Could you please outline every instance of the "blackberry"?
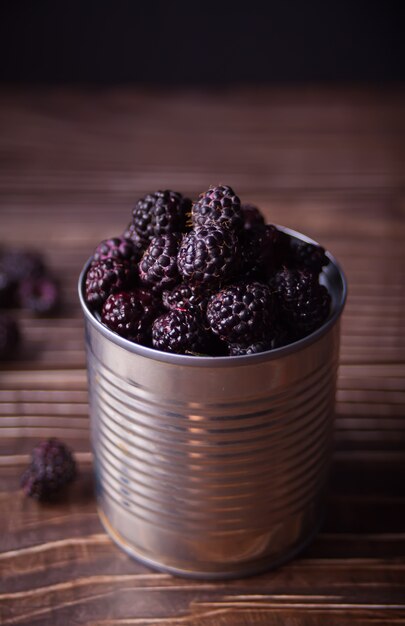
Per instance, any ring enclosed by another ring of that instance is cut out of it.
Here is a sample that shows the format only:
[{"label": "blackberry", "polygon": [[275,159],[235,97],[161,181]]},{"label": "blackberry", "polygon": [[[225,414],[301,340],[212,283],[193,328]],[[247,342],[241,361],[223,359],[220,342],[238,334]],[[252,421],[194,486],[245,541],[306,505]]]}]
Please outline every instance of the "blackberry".
[{"label": "blackberry", "polygon": [[196,310],[171,310],[155,320],[152,327],[152,339],[153,347],[162,351],[183,354],[190,353],[199,354],[205,352],[207,345],[207,335],[199,315]]},{"label": "blackberry", "polygon": [[159,235],[177,232],[182,232],[185,230],[187,217],[191,208],[191,200],[185,198],[179,193],[168,190],[166,190],[147,195],[138,201],[133,211],[133,221],[134,229],[140,239],[145,241],[149,241],[154,237]]},{"label": "blackberry", "polygon": [[284,267],[291,267],[292,251],[292,238],[286,233],[276,228],[277,232],[277,236],[274,245],[274,265],[276,270],[280,270]]},{"label": "blackberry", "polygon": [[41,500],[47,500],[64,489],[64,487],[75,479],[77,474],[77,470],[75,460],[72,453],[66,445],[54,438],[52,438],[39,444],[33,451],[30,465],[24,473],[21,479],[21,485],[26,495]]},{"label": "blackberry", "polygon": [[97,247],[93,256],[93,261],[104,260],[108,258],[112,258],[121,261],[123,260],[132,263],[136,263],[140,257],[140,251],[130,239],[122,237],[115,237],[102,241]]},{"label": "blackberry", "polygon": [[140,258],[147,247],[150,239],[143,238],[136,232],[134,224],[131,222],[126,229],[122,235],[122,238],[130,241],[134,247],[136,252],[136,257]]},{"label": "blackberry", "polygon": [[20,285],[18,291],[18,300],[21,307],[38,315],[54,314],[58,309],[60,302],[60,292],[57,284],[50,276],[43,276],[25,279]]},{"label": "blackberry", "polygon": [[154,237],[151,241],[142,258],[139,264],[139,271],[141,282],[145,285],[152,287],[156,291],[161,291],[166,288],[170,289],[176,285],[180,280],[177,266],[177,257],[179,241],[179,235],[171,233]]},{"label": "blackberry", "polygon": [[109,296],[103,306],[101,318],[103,323],[112,330],[121,336],[140,344],[146,345],[150,344],[152,322],[160,312],[161,308],[157,299],[151,294],[141,289],[135,289],[128,292],[121,292],[113,294]]},{"label": "blackberry", "polygon": [[133,279],[133,270],[128,261],[120,261],[110,258],[105,260],[95,261],[91,264],[86,276],[85,291],[85,298],[90,307],[94,309],[100,309],[102,305],[109,295],[125,289],[130,286]]},{"label": "blackberry", "polygon": [[266,337],[255,342],[249,345],[229,344],[229,356],[238,356],[254,354],[269,350],[272,350],[281,347],[290,343],[293,339],[287,329],[276,323],[274,323],[271,328],[271,334]]},{"label": "blackberry", "polygon": [[276,246],[279,233],[275,226],[268,225],[263,227],[244,229],[241,235],[241,248],[242,270],[244,274],[244,278],[253,280],[267,277],[274,269],[276,261]]},{"label": "blackberry", "polygon": [[319,274],[324,266],[328,265],[329,260],[325,253],[325,251],[323,247],[301,241],[291,240],[291,253],[290,266],[301,269],[307,269],[314,273]]},{"label": "blackberry", "polygon": [[253,343],[247,346],[236,344],[229,344],[229,356],[236,356],[249,355],[258,353],[272,349],[271,348],[271,341],[258,341],[255,343]]},{"label": "blackberry", "polygon": [[202,286],[193,286],[185,283],[181,283],[175,287],[170,291],[167,290],[163,292],[162,299],[164,306],[168,309],[179,309],[200,308],[200,310],[205,310],[209,299],[212,294],[208,291],[200,287]]},{"label": "blackberry", "polygon": [[246,230],[262,230],[265,226],[265,221],[263,216],[261,212],[255,205],[249,204],[242,204],[241,208],[243,220],[243,228]]},{"label": "blackberry", "polygon": [[1,258],[1,265],[2,269],[8,276],[11,281],[17,283],[24,279],[36,277],[43,275],[46,269],[42,256],[36,252],[13,249],[3,254]]},{"label": "blackberry", "polygon": [[6,270],[1,265],[1,259],[0,262],[0,308],[9,308],[15,305],[15,295],[16,285],[15,281],[11,278]]},{"label": "blackberry", "polygon": [[258,282],[231,285],[225,288],[211,298],[207,307],[207,318],[212,331],[219,336],[222,340],[232,344],[238,344],[246,346],[268,335],[273,319],[273,305],[271,291],[269,287]]},{"label": "blackberry", "polygon": [[212,224],[226,227],[236,231],[242,227],[243,223],[243,218],[240,201],[230,186],[215,186],[210,187],[208,191],[200,195],[199,201],[192,206],[192,222],[194,227]]},{"label": "blackberry", "polygon": [[308,270],[285,269],[276,274],[272,280],[271,285],[277,298],[281,315],[288,324],[297,338],[305,336],[321,326],[329,315],[331,299],[326,287],[319,284],[317,276]]},{"label": "blackberry", "polygon": [[232,231],[212,225],[198,227],[183,236],[177,258],[178,268],[184,280],[194,285],[202,285],[210,287],[217,285],[233,276],[238,268],[238,240]]},{"label": "blackberry", "polygon": [[19,346],[20,340],[20,334],[17,322],[11,316],[2,314],[0,317],[0,360],[8,360],[15,356],[15,354]]}]

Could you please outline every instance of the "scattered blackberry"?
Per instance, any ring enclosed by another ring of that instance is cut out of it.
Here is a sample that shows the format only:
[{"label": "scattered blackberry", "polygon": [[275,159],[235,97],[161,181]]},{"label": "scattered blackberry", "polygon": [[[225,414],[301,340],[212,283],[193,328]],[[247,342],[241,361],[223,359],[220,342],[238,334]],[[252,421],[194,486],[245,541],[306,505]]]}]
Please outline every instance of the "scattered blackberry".
[{"label": "scattered blackberry", "polygon": [[249,204],[242,204],[241,208],[243,220],[243,225],[244,229],[249,230],[262,230],[265,226],[265,221],[263,216],[259,209],[255,205]]},{"label": "scattered blackberry", "polygon": [[182,354],[191,353],[198,354],[205,353],[207,346],[207,335],[199,315],[196,310],[171,310],[155,320],[152,327],[152,339],[153,347],[162,351]]},{"label": "scattered blackberry", "polygon": [[257,282],[243,284],[236,284],[225,288],[211,298],[207,308],[207,318],[212,331],[219,336],[222,340],[232,344],[249,345],[256,341],[268,336],[273,319],[273,306],[271,290],[268,286]]},{"label": "scattered blackberry", "polygon": [[272,287],[278,300],[280,312],[283,318],[289,325],[298,338],[310,333],[319,327],[329,315],[331,300],[330,296],[326,288],[319,284],[317,276],[308,270],[295,270],[286,268],[276,274],[271,282]]},{"label": "scattered blackberry", "polygon": [[93,256],[93,261],[104,260],[108,258],[112,258],[120,261],[124,260],[134,264],[140,259],[140,251],[131,240],[123,237],[115,237],[102,241],[97,247]]},{"label": "scattered blackberry", "polygon": [[199,201],[192,206],[192,222],[194,227],[212,224],[219,226],[223,226],[236,231],[240,230],[243,224],[243,217],[239,198],[229,186],[217,186],[210,187],[208,191],[200,195]]},{"label": "scattered blackberry", "polygon": [[149,345],[150,343],[152,322],[160,312],[160,307],[157,299],[151,294],[141,289],[134,289],[133,291],[116,293],[109,296],[103,305],[101,318],[103,323],[116,333],[130,340],[143,345]]},{"label": "scattered blackberry", "polygon": [[54,438],[52,438],[39,444],[33,451],[30,465],[24,473],[21,479],[21,485],[26,495],[41,500],[51,499],[54,495],[63,490],[65,486],[76,478],[77,472],[76,464],[73,455],[66,445]]},{"label": "scattered blackberry", "polygon": [[195,285],[204,285],[210,287],[217,285],[233,276],[238,268],[238,240],[231,230],[212,225],[198,227],[183,236],[180,246],[177,260],[179,271],[185,281]]},{"label": "scattered blackberry", "polygon": [[38,277],[44,274],[46,269],[42,256],[38,253],[29,251],[14,249],[4,253],[1,258],[1,266],[4,272],[6,272],[10,280],[16,283],[28,278]]},{"label": "scattered blackberry", "polygon": [[290,266],[302,269],[307,269],[316,274],[319,274],[324,266],[328,265],[329,260],[325,253],[325,251],[323,247],[301,241],[291,240],[291,255]]},{"label": "scattered blackberry", "polygon": [[54,314],[58,309],[60,302],[60,294],[58,284],[50,277],[45,275],[40,277],[28,278],[21,282],[18,291],[18,300],[21,307],[38,315]]},{"label": "scattered blackberry", "polygon": [[263,227],[244,229],[241,235],[241,248],[242,270],[245,280],[252,280],[261,278],[265,279],[274,268],[276,261],[276,248],[279,232],[275,226],[269,225]]},{"label": "scattered blackberry", "polygon": [[15,356],[15,354],[19,346],[20,340],[20,334],[17,322],[10,316],[2,314],[0,317],[0,360],[8,360]]},{"label": "scattered blackberry", "polygon": [[1,265],[1,259],[0,262],[0,308],[9,308],[15,305],[15,295],[16,285],[15,281],[11,278],[6,270]]},{"label": "scattered blackberry", "polygon": [[174,287],[180,281],[177,265],[177,257],[179,241],[179,235],[171,233],[154,237],[151,241],[142,258],[139,264],[139,271],[141,282],[145,285],[152,287],[156,291],[160,291]]},{"label": "scattered blackberry", "polygon": [[185,198],[179,193],[168,190],[166,190],[147,195],[138,201],[133,211],[133,221],[134,229],[140,239],[145,241],[149,241],[154,237],[159,235],[177,232],[182,232],[185,230],[187,217],[191,208],[191,200]]},{"label": "scattered blackberry", "polygon": [[102,305],[109,295],[125,289],[130,286],[133,279],[133,270],[128,261],[111,259],[95,261],[91,264],[86,276],[85,293],[86,302],[94,309],[100,309]]},{"label": "scattered blackberry", "polygon": [[212,294],[208,291],[200,287],[202,286],[193,286],[185,283],[181,283],[175,287],[170,291],[164,291],[162,295],[162,299],[164,306],[168,309],[187,309],[196,307],[203,311],[205,310],[209,299]]}]

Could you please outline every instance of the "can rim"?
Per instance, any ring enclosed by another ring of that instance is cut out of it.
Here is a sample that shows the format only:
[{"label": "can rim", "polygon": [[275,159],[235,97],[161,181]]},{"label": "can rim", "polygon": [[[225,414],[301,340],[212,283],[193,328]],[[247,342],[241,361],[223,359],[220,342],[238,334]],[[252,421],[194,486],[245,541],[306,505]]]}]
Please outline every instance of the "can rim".
[{"label": "can rim", "polygon": [[[149,359],[161,361],[177,365],[191,366],[216,367],[235,365],[248,365],[280,358],[296,352],[314,343],[331,329],[341,316],[347,299],[347,280],[340,264],[330,252],[325,251],[330,263],[327,268],[334,267],[341,283],[339,297],[335,303],[331,314],[322,326],[303,338],[284,346],[255,354],[238,356],[199,356],[168,353],[138,344],[122,337],[105,326],[93,315],[84,299],[83,292],[87,270],[92,261],[92,256],[87,260],[80,274],[78,282],[78,293],[81,306],[86,319],[90,322],[92,326],[106,338],[127,351]],[[289,228],[276,225],[279,230],[299,240],[316,245],[320,245],[318,242],[299,232]]]}]

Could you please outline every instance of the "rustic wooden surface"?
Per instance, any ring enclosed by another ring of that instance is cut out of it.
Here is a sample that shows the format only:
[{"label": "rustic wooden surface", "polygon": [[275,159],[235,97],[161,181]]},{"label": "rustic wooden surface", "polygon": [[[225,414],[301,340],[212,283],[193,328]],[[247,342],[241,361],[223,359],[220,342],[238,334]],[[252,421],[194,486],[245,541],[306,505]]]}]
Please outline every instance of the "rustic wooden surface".
[{"label": "rustic wooden surface", "polygon": [[[207,625],[291,625],[405,624],[405,267],[404,234],[405,92],[397,91],[261,90],[216,92],[108,91],[3,91],[0,95],[0,242],[42,249],[63,283],[65,307],[59,318],[38,320],[20,313],[25,347],[20,359],[0,368],[0,624],[34,626]],[[92,486],[85,367],[81,316],[76,296],[76,281],[81,265],[101,238],[119,233],[128,220],[133,201],[145,192],[168,187],[193,195],[219,181],[231,184],[244,199],[259,204],[270,220],[302,231],[324,243],[341,261],[349,279],[350,293],[342,327],[342,346],[337,399],[336,442],[327,518],[318,539],[295,561],[265,575],[226,583],[189,581],[154,572],[129,559],[110,542],[98,522]],[[81,473],[66,502],[42,506],[20,495],[18,480],[35,442],[52,434],[66,440],[76,451]]]}]

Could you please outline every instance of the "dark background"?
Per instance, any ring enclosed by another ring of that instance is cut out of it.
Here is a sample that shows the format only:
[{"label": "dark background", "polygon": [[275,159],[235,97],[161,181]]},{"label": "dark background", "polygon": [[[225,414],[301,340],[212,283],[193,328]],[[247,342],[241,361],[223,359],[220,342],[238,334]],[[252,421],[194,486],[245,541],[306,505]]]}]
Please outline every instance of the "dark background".
[{"label": "dark background", "polygon": [[402,81],[405,53],[401,3],[392,1],[320,1],[290,0],[275,2],[247,1],[243,3],[202,1],[96,1],[70,2],[66,0],[16,2],[12,0],[0,3],[0,81],[7,83],[75,83],[98,84],[123,83],[172,84],[201,84],[315,82],[319,81],[381,83]]}]

